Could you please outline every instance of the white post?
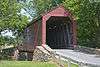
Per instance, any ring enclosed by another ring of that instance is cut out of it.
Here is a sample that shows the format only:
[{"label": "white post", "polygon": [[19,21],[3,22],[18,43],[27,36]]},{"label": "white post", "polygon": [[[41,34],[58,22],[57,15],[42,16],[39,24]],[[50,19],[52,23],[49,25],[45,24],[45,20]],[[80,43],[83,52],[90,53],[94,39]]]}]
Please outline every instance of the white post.
[{"label": "white post", "polygon": [[81,63],[79,63],[79,67],[83,67],[83,64]]},{"label": "white post", "polygon": [[61,60],[61,56],[59,54],[59,59],[61,65],[61,61],[60,60]]},{"label": "white post", "polygon": [[71,63],[69,59],[68,60],[68,67],[71,67]]}]

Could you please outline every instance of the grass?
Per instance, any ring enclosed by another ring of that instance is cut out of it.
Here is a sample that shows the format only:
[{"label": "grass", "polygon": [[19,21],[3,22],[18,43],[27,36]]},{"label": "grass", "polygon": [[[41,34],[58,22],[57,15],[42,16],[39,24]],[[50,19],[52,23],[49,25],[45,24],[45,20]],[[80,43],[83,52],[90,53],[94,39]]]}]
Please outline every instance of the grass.
[{"label": "grass", "polygon": [[[71,62],[71,67],[80,67],[76,64],[72,64]],[[65,66],[66,67],[69,65],[67,63],[66,65],[64,61]]]},{"label": "grass", "polygon": [[[57,67],[57,65],[52,62],[40,62],[28,61],[0,61],[0,67]],[[79,67],[77,66],[73,64],[72,63],[71,67]],[[67,67],[67,64],[64,66]]]}]

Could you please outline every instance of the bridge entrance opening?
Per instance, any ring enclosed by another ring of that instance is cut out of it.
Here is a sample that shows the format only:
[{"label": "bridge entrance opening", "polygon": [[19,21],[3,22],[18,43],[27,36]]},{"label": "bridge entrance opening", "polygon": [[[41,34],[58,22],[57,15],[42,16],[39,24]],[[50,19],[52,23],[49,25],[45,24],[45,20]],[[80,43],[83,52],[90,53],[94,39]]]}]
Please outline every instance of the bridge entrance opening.
[{"label": "bridge entrance opening", "polygon": [[72,38],[71,32],[72,30],[71,27],[72,29],[71,25],[71,21],[69,17],[54,16],[53,16],[49,18],[46,23],[46,44],[52,48],[53,49],[65,49],[70,47],[71,45],[71,36]]}]

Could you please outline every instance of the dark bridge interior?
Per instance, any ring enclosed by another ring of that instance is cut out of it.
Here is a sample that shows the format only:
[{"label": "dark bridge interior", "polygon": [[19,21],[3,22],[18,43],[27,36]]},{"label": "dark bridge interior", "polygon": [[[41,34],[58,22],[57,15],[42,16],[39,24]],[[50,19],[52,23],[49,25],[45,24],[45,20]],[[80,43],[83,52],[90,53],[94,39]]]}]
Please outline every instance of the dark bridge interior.
[{"label": "dark bridge interior", "polygon": [[46,27],[46,44],[48,45],[53,49],[65,49],[69,47],[70,47],[71,43],[70,44],[71,40],[71,33],[70,35],[71,31],[71,23],[69,22],[71,22],[69,18],[67,17],[51,16],[53,17],[51,17],[47,20]]}]

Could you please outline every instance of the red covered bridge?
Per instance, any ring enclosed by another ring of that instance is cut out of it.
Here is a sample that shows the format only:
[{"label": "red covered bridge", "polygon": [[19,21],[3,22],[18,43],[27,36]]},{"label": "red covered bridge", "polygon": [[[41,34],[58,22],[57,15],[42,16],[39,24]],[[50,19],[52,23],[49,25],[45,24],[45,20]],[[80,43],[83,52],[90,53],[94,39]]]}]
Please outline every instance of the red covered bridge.
[{"label": "red covered bridge", "polygon": [[76,36],[76,23],[74,18],[71,13],[62,6],[57,6],[59,7],[56,7],[49,11],[43,14],[42,15],[42,16],[36,19],[31,22],[30,23],[25,29],[24,31],[24,35],[23,33],[24,37],[23,48],[25,51],[33,49],[37,46],[40,45],[47,45],[51,47],[53,49],[63,49],[70,48],[74,48],[74,45],[75,47],[77,43]]}]

